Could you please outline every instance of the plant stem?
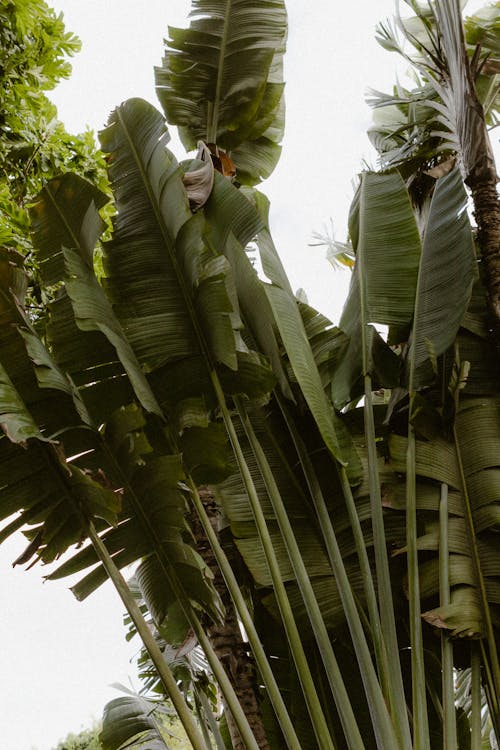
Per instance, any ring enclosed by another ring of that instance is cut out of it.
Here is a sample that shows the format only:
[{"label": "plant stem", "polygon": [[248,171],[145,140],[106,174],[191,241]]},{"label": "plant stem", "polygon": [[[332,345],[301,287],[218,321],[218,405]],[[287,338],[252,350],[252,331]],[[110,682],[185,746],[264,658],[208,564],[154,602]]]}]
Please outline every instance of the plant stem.
[{"label": "plant stem", "polygon": [[481,711],[482,707],[481,694],[481,656],[477,644],[473,643],[471,647],[471,750],[481,750],[482,745],[481,732]]},{"label": "plant stem", "polygon": [[172,674],[154,637],[124,579],[97,533],[93,524],[89,521],[88,528],[88,534],[93,546],[109,577],[113,583],[139,635],[153,662],[168,695],[171,700],[192,745],[195,750],[206,750],[205,743],[191,712]]},{"label": "plant stem", "polygon": [[232,421],[217,374],[212,370],[211,375],[212,382],[227,431],[248,497],[273,584],[274,591],[297,671],[318,744],[321,750],[334,750],[333,744],[315,686],[288,597],[267,525],[260,503],[257,492]]},{"label": "plant stem", "polygon": [[301,750],[300,744],[263,647],[231,566],[222,548],[201,500],[197,488],[191,479],[189,485],[193,502],[197,511],[205,533],[209,541],[227,586],[239,618],[244,628],[256,662],[289,750]]},{"label": "plant stem", "polygon": [[[453,646],[451,640],[445,632],[441,630],[442,680],[443,729],[443,750],[457,750],[457,740],[453,656]],[[448,531],[448,485],[442,482],[439,512],[439,526],[440,530],[439,557],[440,607],[447,606],[450,602]]]},{"label": "plant stem", "polygon": [[[301,437],[289,416],[287,408],[279,395],[278,400],[297,452],[317,515],[318,523],[324,537],[326,549],[338,588],[354,647],[369,706],[371,712],[378,745],[382,749],[405,747],[397,741],[387,710],[368,646],[357,606],[348,577],[332,523],[316,473]],[[351,518],[355,540],[357,527],[362,541],[363,538],[347,474],[344,468],[339,468],[342,487]],[[360,562],[368,565],[365,546],[359,539]]]},{"label": "plant stem", "polygon": [[414,750],[430,750],[429,729],[427,708],[425,671],[420,603],[420,590],[417,543],[416,492],[416,438],[413,426],[409,423],[408,428],[407,462],[406,473],[406,508],[407,544],[408,588],[409,601],[412,678],[412,695],[414,731],[413,732]]},{"label": "plant stem", "polygon": [[[389,698],[392,718],[402,747],[410,747],[411,737],[404,690],[395,620],[391,581],[387,551],[387,544],[382,507],[374,417],[373,412],[372,385],[371,376],[365,372],[364,380],[365,386],[364,419],[367,450],[370,499],[374,540],[375,563],[379,604],[378,610],[373,605],[369,610],[376,649],[378,669],[384,692]],[[364,346],[363,357],[366,368],[367,353]]]},{"label": "plant stem", "polygon": [[208,722],[211,731],[215,740],[217,750],[226,750],[226,748],[217,723],[215,719],[207,697],[202,689],[198,689],[196,692],[197,699],[201,705],[201,708],[205,717],[206,722]]},{"label": "plant stem", "polygon": [[363,743],[349,698],[314,591],[279,490],[264,452],[258,440],[242,400],[237,398],[235,401],[241,421],[266,487],[267,493],[279,526],[280,530],[312,627],[319,649],[329,684],[334,697],[348,746],[353,750],[363,747]]}]

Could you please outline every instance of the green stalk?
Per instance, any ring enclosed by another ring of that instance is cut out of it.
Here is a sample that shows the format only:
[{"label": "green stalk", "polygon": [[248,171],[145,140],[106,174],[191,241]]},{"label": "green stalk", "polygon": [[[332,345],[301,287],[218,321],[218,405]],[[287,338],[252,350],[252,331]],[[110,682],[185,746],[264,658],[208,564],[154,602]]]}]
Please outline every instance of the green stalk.
[{"label": "green stalk", "polygon": [[293,614],[267,525],[254,484],[229,412],[217,374],[212,369],[211,378],[228,434],[248,497],[251,506],[260,540],[263,548],[273,583],[274,591],[297,671],[318,744],[321,750],[334,750],[334,746],[328,731],[328,728],[309,667],[307,657],[304,650]]},{"label": "green stalk", "polygon": [[[367,448],[369,488],[379,608],[371,601],[371,591],[367,601],[371,623],[378,669],[384,693],[389,699],[391,714],[402,747],[411,747],[411,737],[400,661],[387,548],[387,544],[382,507],[372,396],[372,384],[368,362],[367,328],[370,321],[367,318],[368,307],[363,250],[364,246],[361,241],[358,249],[360,310],[361,319],[362,359],[364,382],[364,413],[365,433]],[[360,215],[365,216],[360,206]]]},{"label": "green stalk", "polygon": [[258,668],[272,704],[289,750],[302,750],[287,709],[282,697],[263,647],[231,566],[222,548],[201,500],[196,486],[193,481],[189,479],[189,486],[193,502],[197,511],[205,533],[209,541],[230,594],[238,616],[244,628]]},{"label": "green stalk", "polygon": [[369,613],[378,656],[377,663],[384,692],[389,698],[392,718],[402,747],[411,747],[411,737],[399,653],[399,647],[396,629],[392,591],[381,497],[373,406],[371,377],[367,373],[367,357],[366,346],[363,346],[365,396],[364,409],[365,434],[367,447],[370,499],[379,605],[379,610]]},{"label": "green stalk", "polygon": [[430,745],[427,706],[425,671],[420,603],[420,592],[417,541],[416,492],[416,438],[413,426],[409,422],[408,429],[407,464],[406,471],[406,499],[407,553],[411,651],[414,736],[414,750],[430,750]]},{"label": "green stalk", "polygon": [[473,643],[471,649],[471,750],[481,750],[482,746],[481,717],[482,702],[481,699],[481,656],[476,644]]},{"label": "green stalk", "polygon": [[[189,600],[173,566],[161,551],[161,541],[157,535],[156,529],[151,525],[150,521],[127,478],[123,473],[113,454],[104,441],[103,446],[117,470],[122,476],[123,482],[129,491],[129,495],[133,507],[154,542],[154,553],[173,592],[177,598],[184,614],[192,628],[206,656],[213,673],[216,678],[242,738],[246,743],[248,750],[259,750],[253,733],[226,672],[214,650]],[[168,431],[167,436],[171,444],[176,445]]]},{"label": "green stalk", "polygon": [[224,14],[224,24],[218,63],[217,68],[217,75],[214,101],[210,103],[210,115],[207,124],[207,141],[210,143],[217,143],[217,138],[218,122],[223,73],[223,61],[225,56],[227,44],[229,24],[231,15],[231,8],[232,0],[226,0],[226,8]]},{"label": "green stalk", "polygon": [[[207,721],[204,716],[198,699],[195,692],[195,712],[198,718],[198,722],[200,726],[203,737],[205,741],[206,750],[213,750],[210,736],[209,732],[207,728]],[[217,746],[217,750],[225,750],[224,745],[220,746]]]},{"label": "green stalk", "polygon": [[348,746],[353,750],[363,747],[363,743],[349,698],[314,591],[286,510],[273,474],[241,399],[236,398],[235,402],[245,433],[253,452],[267,491],[302,597],[304,601],[325,669],[327,677],[337,708]]},{"label": "green stalk", "polygon": [[190,710],[172,674],[154,637],[124,579],[97,533],[93,524],[88,522],[88,534],[93,546],[107,573],[114,585],[139,635],[153,662],[168,695],[171,700],[192,745],[195,750],[206,750],[205,743],[201,735]]},{"label": "green stalk", "polygon": [[[324,537],[326,549],[338,588],[354,647],[364,685],[370,711],[373,718],[373,726],[376,733],[378,746],[384,750],[391,748],[405,748],[397,741],[387,710],[368,646],[358,609],[347,574],[332,523],[316,473],[301,437],[289,416],[286,406],[278,396],[283,415],[293,440],[304,474],[316,512],[319,526]],[[352,520],[359,528],[359,532],[362,541],[362,534],[345,468],[340,468],[340,475],[347,506],[351,505]],[[364,556],[360,554],[360,564],[366,555],[365,545],[361,544]],[[369,564],[366,557],[365,565]]]},{"label": "green stalk", "polygon": [[[443,750],[457,750],[457,737],[455,699],[454,678],[453,645],[447,634],[442,629],[441,634],[442,676],[443,735]],[[448,485],[442,482],[439,512],[440,530],[439,553],[439,568],[440,602],[441,607],[448,605],[450,600],[449,558],[448,539]]]},{"label": "green stalk", "polygon": [[[226,748],[217,723],[214,717],[207,697],[203,690],[195,688],[195,694],[197,701],[201,704],[201,708],[214,738],[217,750],[226,750]],[[212,750],[212,746],[210,742],[207,747]]]}]

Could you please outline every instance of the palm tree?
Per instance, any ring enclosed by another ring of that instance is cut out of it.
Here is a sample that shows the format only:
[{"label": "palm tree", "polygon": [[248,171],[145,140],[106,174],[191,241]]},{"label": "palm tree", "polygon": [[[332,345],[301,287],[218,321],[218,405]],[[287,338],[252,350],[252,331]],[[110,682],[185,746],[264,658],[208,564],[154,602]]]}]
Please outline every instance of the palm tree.
[{"label": "palm tree", "polygon": [[[493,327],[498,340],[500,272],[498,249],[500,245],[500,207],[497,191],[498,179],[487,127],[496,123],[498,111],[498,90],[499,53],[497,36],[498,10],[494,5],[485,8],[470,19],[464,30],[460,3],[456,0],[441,0],[423,5],[410,0],[409,4],[415,14],[409,20],[398,15],[396,26],[381,24],[378,30],[379,41],[385,48],[397,51],[408,59],[417,75],[418,85],[412,92],[398,87],[393,97],[375,93],[372,103],[376,108],[396,107],[400,110],[396,122],[383,122],[372,129],[372,139],[381,153],[382,165],[396,165],[411,175],[412,180],[419,178],[417,188],[422,190],[427,173],[441,169],[438,165],[456,156],[464,180],[471,192],[477,226],[477,238],[484,266]],[[413,47],[413,55],[407,52],[398,36]]]}]

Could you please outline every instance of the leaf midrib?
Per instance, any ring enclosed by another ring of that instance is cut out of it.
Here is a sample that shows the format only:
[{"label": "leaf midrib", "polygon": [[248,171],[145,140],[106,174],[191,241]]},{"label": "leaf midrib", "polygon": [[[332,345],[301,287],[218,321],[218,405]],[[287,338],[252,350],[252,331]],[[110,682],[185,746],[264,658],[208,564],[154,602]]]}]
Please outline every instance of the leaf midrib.
[{"label": "leaf midrib", "polygon": [[228,42],[231,8],[233,0],[226,0],[226,7],[224,19],[223,32],[221,40],[221,45],[219,53],[219,61],[217,69],[217,77],[214,101],[211,110],[211,117],[207,129],[207,141],[210,143],[216,143],[218,126],[219,105],[221,96],[223,74],[224,72],[224,61]]}]

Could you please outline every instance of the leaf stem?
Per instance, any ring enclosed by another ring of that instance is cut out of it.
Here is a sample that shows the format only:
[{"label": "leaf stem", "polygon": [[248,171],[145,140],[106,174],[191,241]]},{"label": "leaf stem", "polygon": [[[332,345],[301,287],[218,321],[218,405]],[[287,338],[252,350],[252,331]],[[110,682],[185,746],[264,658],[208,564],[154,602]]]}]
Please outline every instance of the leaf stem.
[{"label": "leaf stem", "polygon": [[95,550],[124,605],[152,660],[169,697],[182,723],[194,750],[206,750],[205,742],[199,731],[192,714],[153,635],[150,630],[125,580],[116,566],[107,549],[98,535],[92,522],[88,522],[88,535]]},{"label": "leaf stem", "polygon": [[228,434],[253,513],[258,533],[264,552],[273,584],[275,594],[299,678],[318,744],[321,750],[335,750],[317,693],[304,649],[284,584],[274,548],[254,483],[227,406],[217,373],[212,369],[211,378]]},{"label": "leaf stem", "polygon": [[472,643],[471,652],[471,750],[481,750],[482,746],[481,717],[482,710],[481,701],[481,657],[477,644]]},{"label": "leaf stem", "polygon": [[353,750],[363,747],[363,743],[349,698],[316,597],[291,524],[278,487],[264,452],[256,435],[246,409],[241,399],[236,397],[235,402],[245,433],[253,452],[278,524],[312,627],[322,659],[327,677],[339,714],[348,746]]},{"label": "leaf stem", "polygon": [[217,143],[219,111],[219,106],[221,98],[222,84],[224,68],[224,61],[228,40],[229,27],[231,20],[231,10],[232,0],[226,0],[226,6],[223,19],[223,32],[220,47],[214,100],[210,104],[210,116],[207,125],[207,141],[210,143]]},{"label": "leaf stem", "polygon": [[[296,449],[315,509],[319,526],[323,535],[326,549],[338,588],[362,677],[377,739],[377,743],[381,750],[403,747],[397,740],[387,710],[368,646],[360,616],[335,533],[318,478],[301,437],[289,414],[282,397],[278,393],[277,397]],[[360,555],[360,562],[367,556],[351,489],[345,468],[338,466],[344,495],[351,518],[361,537],[360,546],[365,553]],[[356,532],[354,527],[353,532],[356,539]]]},{"label": "leaf stem", "polygon": [[239,618],[244,628],[258,667],[288,747],[292,750],[301,750],[300,744],[263,647],[231,566],[222,548],[201,500],[196,486],[193,481],[189,479],[189,486],[193,503],[197,511],[205,533],[209,541],[227,586]]},{"label": "leaf stem", "polygon": [[[442,680],[443,731],[443,750],[457,750],[457,736],[454,679],[453,646],[449,636],[441,630]],[[442,482],[441,489],[439,512],[439,531],[440,535],[439,546],[439,571],[440,593],[440,606],[445,608],[450,602],[449,556],[448,541],[448,485]]]},{"label": "leaf stem", "polygon": [[417,543],[416,490],[416,438],[413,426],[409,422],[408,427],[407,461],[406,472],[406,505],[408,588],[410,620],[410,630],[412,677],[412,695],[414,730],[413,734],[414,750],[430,750],[429,729],[427,708],[425,671],[420,603],[420,590]]},{"label": "leaf stem", "polygon": [[[380,678],[385,695],[389,698],[392,718],[402,747],[410,747],[411,737],[399,653],[399,646],[397,637],[392,590],[381,496],[373,405],[371,376],[365,371],[364,379],[365,385],[364,419],[367,450],[370,499],[379,607],[371,601],[371,591],[368,600],[369,610]],[[367,367],[367,351],[363,349],[364,368]]]}]

